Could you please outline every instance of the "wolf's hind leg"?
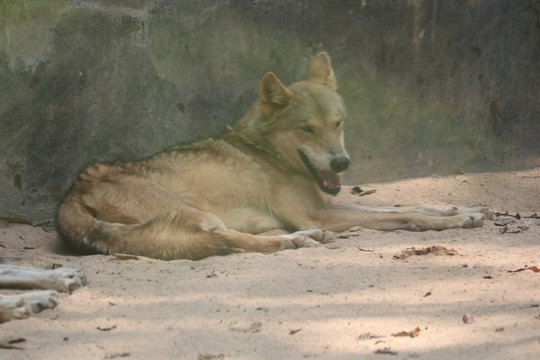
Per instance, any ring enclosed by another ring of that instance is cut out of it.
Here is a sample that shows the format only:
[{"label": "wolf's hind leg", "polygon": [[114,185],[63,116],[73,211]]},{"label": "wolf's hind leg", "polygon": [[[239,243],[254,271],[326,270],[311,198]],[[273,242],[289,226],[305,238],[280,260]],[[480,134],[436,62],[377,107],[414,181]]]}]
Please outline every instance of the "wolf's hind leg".
[{"label": "wolf's hind leg", "polygon": [[270,253],[287,249],[294,249],[302,247],[311,247],[320,245],[320,243],[325,243],[331,241],[334,237],[334,233],[320,229],[310,229],[312,230],[298,231],[293,233],[276,235],[253,235],[232,230],[220,231],[215,232],[226,239],[225,244],[235,252],[253,251],[256,252]]},{"label": "wolf's hind leg", "polygon": [[300,231],[290,234],[265,236],[246,233],[227,229],[219,219],[211,214],[198,211],[194,209],[185,209],[175,214],[159,216],[143,224],[122,224],[102,223],[93,235],[92,246],[101,253],[126,253],[168,260],[177,259],[185,259],[198,260],[210,256],[244,252],[257,252],[270,253],[286,249],[295,249],[301,247],[312,247],[324,242],[331,240],[333,233],[319,229]]}]

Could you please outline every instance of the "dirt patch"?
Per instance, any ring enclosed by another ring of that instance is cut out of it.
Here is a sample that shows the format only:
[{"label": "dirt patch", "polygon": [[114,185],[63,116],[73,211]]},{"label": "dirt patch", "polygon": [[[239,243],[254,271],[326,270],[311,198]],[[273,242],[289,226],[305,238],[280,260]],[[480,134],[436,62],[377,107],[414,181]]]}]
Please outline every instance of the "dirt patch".
[{"label": "dirt patch", "polygon": [[[69,295],[61,293],[59,306],[28,319],[0,324],[0,335],[11,349],[0,349],[0,358],[21,359],[297,359],[305,358],[342,359],[422,358],[427,359],[534,359],[540,352],[540,273],[533,270],[540,268],[540,219],[528,218],[526,226],[518,227],[521,220],[540,212],[540,169],[522,172],[475,174],[441,178],[434,177],[381,184],[363,184],[360,189],[377,189],[364,197],[350,192],[352,187],[343,190],[338,200],[354,204],[390,206],[473,206],[486,204],[513,222],[498,226],[491,220],[479,229],[456,229],[439,232],[380,232],[356,227],[340,235],[334,242],[318,247],[284,251],[269,255],[253,253],[208,258],[200,261],[161,261],[142,257],[93,255],[79,256],[66,252],[55,233],[39,228],[16,224],[0,229],[0,256],[9,264],[42,267],[52,264],[83,269],[90,283]],[[460,254],[456,256],[437,256],[434,245]],[[413,247],[415,254],[397,261],[393,256]],[[425,256],[417,256],[416,251],[430,249]]]}]

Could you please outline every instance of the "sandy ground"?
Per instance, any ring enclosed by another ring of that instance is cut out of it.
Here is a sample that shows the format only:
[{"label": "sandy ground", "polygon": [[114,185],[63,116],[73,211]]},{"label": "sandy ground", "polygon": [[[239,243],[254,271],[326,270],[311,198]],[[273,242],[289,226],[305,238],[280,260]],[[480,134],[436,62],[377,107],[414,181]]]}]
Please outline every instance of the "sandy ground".
[{"label": "sandy ground", "polygon": [[[201,261],[120,260],[110,256],[75,256],[66,252],[54,232],[19,224],[0,228],[0,256],[18,258],[8,263],[43,267],[52,263],[83,269],[90,283],[70,295],[62,294],[57,309],[44,311],[26,320],[16,320],[0,325],[0,337],[11,336],[25,338],[19,345],[23,350],[0,349],[0,359],[296,359],[309,358],[332,359],[535,359],[540,353],[540,274],[530,270],[512,271],[540,265],[540,219],[511,219],[506,229],[489,220],[479,229],[415,233],[401,231],[390,233],[354,228],[331,244],[267,255],[255,253],[208,258]],[[522,172],[471,174],[440,178],[436,177],[381,184],[361,185],[362,189],[377,189],[369,196],[352,195],[347,187],[340,197],[343,201],[368,205],[431,205],[443,207],[488,204],[496,211],[529,216],[540,212],[540,168]],[[408,248],[420,249],[435,245],[445,247],[451,254],[413,255],[405,259],[394,258]],[[467,312],[475,321],[466,325],[462,319]],[[393,336],[402,331],[413,332],[415,336]]]}]

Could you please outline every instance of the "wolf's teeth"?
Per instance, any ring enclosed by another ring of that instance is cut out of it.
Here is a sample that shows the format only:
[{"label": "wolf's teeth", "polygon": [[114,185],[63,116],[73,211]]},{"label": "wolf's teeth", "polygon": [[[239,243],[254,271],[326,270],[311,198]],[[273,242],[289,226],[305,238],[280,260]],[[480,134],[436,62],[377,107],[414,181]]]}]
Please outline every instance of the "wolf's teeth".
[{"label": "wolf's teeth", "polygon": [[324,187],[328,187],[328,184],[326,180],[323,180],[323,183]]}]

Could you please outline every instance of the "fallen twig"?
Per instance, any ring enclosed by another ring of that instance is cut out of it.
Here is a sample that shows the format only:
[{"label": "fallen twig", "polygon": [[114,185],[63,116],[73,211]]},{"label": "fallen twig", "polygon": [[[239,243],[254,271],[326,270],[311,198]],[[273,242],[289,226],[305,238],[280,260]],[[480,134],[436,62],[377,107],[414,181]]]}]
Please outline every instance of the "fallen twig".
[{"label": "fallen twig", "polygon": [[500,216],[511,217],[519,220],[520,219],[525,218],[536,219],[540,219],[540,216],[536,213],[533,214],[529,216],[522,216],[518,213],[517,213],[514,215],[507,212],[503,213],[497,212],[496,211],[495,216]]},{"label": "fallen twig", "polygon": [[21,350],[24,348],[17,346],[12,344],[14,344],[24,342],[26,341],[26,339],[21,337],[17,337],[8,336],[0,338],[0,348],[7,349],[12,349]]},{"label": "fallen twig", "polygon": [[360,251],[365,252],[374,252],[374,250],[372,249],[367,249],[359,247],[357,247]]},{"label": "fallen twig", "polygon": [[115,253],[111,255],[113,255],[116,258],[122,260],[138,260],[139,258],[138,256],[129,254]]}]

